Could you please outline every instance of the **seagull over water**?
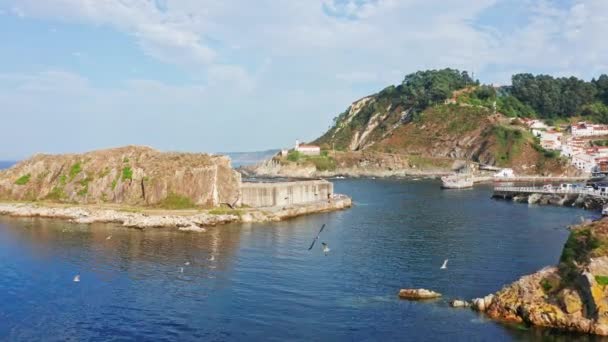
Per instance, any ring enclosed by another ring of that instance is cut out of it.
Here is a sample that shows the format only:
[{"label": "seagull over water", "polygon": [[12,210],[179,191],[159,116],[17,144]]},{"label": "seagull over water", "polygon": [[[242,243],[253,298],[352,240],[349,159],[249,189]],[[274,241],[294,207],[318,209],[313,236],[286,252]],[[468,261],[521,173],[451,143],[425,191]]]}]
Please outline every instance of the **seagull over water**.
[{"label": "seagull over water", "polygon": [[213,261],[215,260],[215,259],[214,255],[211,255],[210,259],[208,260]]},{"label": "seagull over water", "polygon": [[308,250],[311,251],[314,246],[316,242],[319,238],[319,236],[324,229],[326,225],[324,224],[323,224],[315,238],[313,240]]},{"label": "seagull over water", "polygon": [[330,251],[330,249],[326,243],[324,242],[322,242],[323,250],[323,252],[325,253],[326,257]]},{"label": "seagull over water", "polygon": [[188,261],[184,263],[184,265],[189,266],[190,264],[190,262]]},{"label": "seagull over water", "polygon": [[74,282],[80,282],[80,275],[75,275],[73,279]]},{"label": "seagull over water", "polygon": [[439,268],[442,269],[447,269],[447,267],[448,259],[445,259],[441,267]]},{"label": "seagull over water", "polygon": [[112,237],[112,235],[110,235],[106,237],[106,240],[110,240]]}]

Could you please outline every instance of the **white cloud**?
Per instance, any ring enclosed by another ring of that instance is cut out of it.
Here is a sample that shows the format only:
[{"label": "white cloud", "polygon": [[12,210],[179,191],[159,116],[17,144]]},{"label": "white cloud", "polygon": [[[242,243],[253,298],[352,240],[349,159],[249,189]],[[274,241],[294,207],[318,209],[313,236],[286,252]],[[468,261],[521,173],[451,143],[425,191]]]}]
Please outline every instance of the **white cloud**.
[{"label": "white cloud", "polygon": [[[40,19],[109,27],[130,36],[145,54],[162,62],[178,65],[200,84],[169,85],[160,80],[134,80],[127,74],[107,88],[96,88],[94,82],[73,73],[62,71],[0,76],[0,105],[21,114],[47,119],[44,113],[55,112],[75,130],[84,113],[101,127],[126,134],[141,125],[161,141],[166,134],[153,127],[168,127],[186,147],[192,145],[183,139],[201,134],[192,128],[198,124],[214,128],[201,136],[206,149],[244,149],[273,147],[291,141],[296,135],[307,140],[319,135],[335,115],[345,109],[352,100],[377,91],[392,83],[400,82],[405,74],[421,69],[451,67],[474,71],[485,82],[508,83],[511,74],[518,72],[543,72],[561,75],[572,74],[587,78],[608,71],[608,46],[603,37],[608,30],[608,2],[604,0],[576,0],[572,2],[520,0],[345,0],[256,0],[166,0],[161,2],[145,0],[4,0],[6,12],[29,19]],[[229,148],[216,132],[236,135]],[[132,64],[131,75],[145,75],[148,70]],[[98,57],[79,47],[73,47],[92,61]],[[244,140],[261,142],[255,147]],[[104,123],[110,117],[120,123]],[[497,20],[513,24],[498,26]],[[166,115],[179,120],[173,123]],[[37,100],[31,101],[33,91]]]},{"label": "white cloud", "polygon": [[192,20],[190,16],[164,12],[156,6],[154,2],[143,0],[122,1],[118,0],[47,0],[43,1],[35,0],[14,0],[13,11],[21,16],[28,16],[48,18],[110,26],[135,37],[145,52],[164,61],[175,63],[202,64],[211,63],[215,57],[215,51],[205,44],[198,33],[190,29]]}]

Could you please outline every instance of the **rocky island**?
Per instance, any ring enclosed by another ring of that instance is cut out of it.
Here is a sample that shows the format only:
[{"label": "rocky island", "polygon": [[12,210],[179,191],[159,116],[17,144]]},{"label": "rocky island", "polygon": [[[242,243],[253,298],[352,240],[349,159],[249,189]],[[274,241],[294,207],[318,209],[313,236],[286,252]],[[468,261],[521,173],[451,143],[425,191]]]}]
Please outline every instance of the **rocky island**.
[{"label": "rocky island", "polygon": [[[229,157],[190,153],[164,153],[148,147],[130,146],[78,154],[52,155],[39,154],[6,170],[0,171],[0,202],[0,214],[22,217],[43,217],[68,219],[79,223],[112,222],[135,228],[170,227],[196,231],[208,226],[232,222],[253,222],[276,221],[305,214],[343,209],[351,205],[351,198],[333,193],[333,185],[325,181],[289,182],[266,184],[254,184],[243,182],[240,173],[232,169]],[[291,197],[282,195],[290,192]]]}]

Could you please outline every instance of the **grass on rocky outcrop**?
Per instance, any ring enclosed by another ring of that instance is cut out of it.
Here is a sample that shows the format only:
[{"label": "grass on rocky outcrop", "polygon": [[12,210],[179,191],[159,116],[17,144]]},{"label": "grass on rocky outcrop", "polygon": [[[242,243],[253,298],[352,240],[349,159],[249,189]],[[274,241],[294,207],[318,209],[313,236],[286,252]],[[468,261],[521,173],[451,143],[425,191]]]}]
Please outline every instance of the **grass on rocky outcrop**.
[{"label": "grass on rocky outcrop", "polygon": [[604,286],[608,285],[608,276],[598,275],[596,275],[595,278],[596,281],[599,285]]},{"label": "grass on rocky outcrop", "polygon": [[197,208],[196,204],[188,197],[174,193],[169,193],[165,199],[160,202],[157,206],[163,209],[177,210],[184,209],[192,209]]},{"label": "grass on rocky outcrop", "polygon": [[[591,258],[608,255],[608,222],[601,220],[588,225],[573,228],[563,249],[559,264],[560,273],[566,282],[574,282],[580,272],[579,265],[583,265]],[[608,277],[604,278],[608,281]]]},{"label": "grass on rocky outcrop", "polygon": [[76,162],[70,169],[69,174],[69,180],[71,181],[82,171],[82,167],[80,162]]},{"label": "grass on rocky outcrop", "polygon": [[290,151],[287,156],[287,157],[283,159],[283,162],[287,161],[292,163],[307,164],[314,165],[318,171],[332,171],[336,169],[336,162],[334,158],[329,155],[328,151],[323,151],[320,155],[314,156],[306,155],[301,153],[297,151]]},{"label": "grass on rocky outcrop", "polygon": [[16,183],[14,184],[19,185],[25,185],[29,183],[31,176],[31,174],[27,174],[22,176],[14,182]]},{"label": "grass on rocky outcrop", "polygon": [[125,180],[132,180],[133,174],[133,172],[130,166],[127,166],[123,168],[122,173],[122,179]]},{"label": "grass on rocky outcrop", "polygon": [[492,133],[496,140],[497,146],[494,152],[496,161],[499,166],[504,166],[509,165],[513,158],[520,153],[526,140],[525,132],[521,130],[498,125],[492,128]]}]

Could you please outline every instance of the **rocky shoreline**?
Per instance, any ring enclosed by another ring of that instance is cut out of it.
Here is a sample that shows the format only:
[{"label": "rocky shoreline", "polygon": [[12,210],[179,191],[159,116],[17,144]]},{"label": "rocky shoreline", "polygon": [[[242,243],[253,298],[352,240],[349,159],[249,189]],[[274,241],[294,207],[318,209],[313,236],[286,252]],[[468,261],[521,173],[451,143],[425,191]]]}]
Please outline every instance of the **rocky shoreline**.
[{"label": "rocky shoreline", "polygon": [[470,308],[484,313],[491,318],[500,321],[521,323],[536,326],[596,335],[608,336],[608,219],[602,220],[573,227],[569,238],[565,245],[558,265],[544,268],[536,273],[523,277],[494,294],[472,300]]},{"label": "rocky shoreline", "polygon": [[83,224],[102,223],[112,223],[119,224],[125,227],[141,229],[154,228],[173,228],[185,231],[204,232],[207,227],[231,223],[246,223],[275,222],[303,215],[341,210],[352,206],[352,199],[343,195],[334,195],[331,201],[322,201],[284,207],[276,207],[249,209],[226,210],[224,214],[219,211],[163,211],[159,212],[143,208],[137,212],[128,211],[98,207],[78,206],[57,206],[34,203],[0,203],[0,215],[15,217],[34,217],[66,220],[70,222]]}]

